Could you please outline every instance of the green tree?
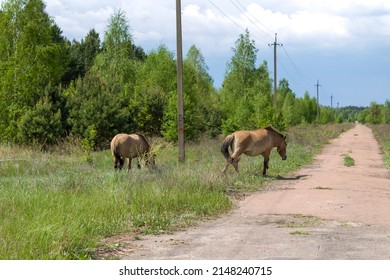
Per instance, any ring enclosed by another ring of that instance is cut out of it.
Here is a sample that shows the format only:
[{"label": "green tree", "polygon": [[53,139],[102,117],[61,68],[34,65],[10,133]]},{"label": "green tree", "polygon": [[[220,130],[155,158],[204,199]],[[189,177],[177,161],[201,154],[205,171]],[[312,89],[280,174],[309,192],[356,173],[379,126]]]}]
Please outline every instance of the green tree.
[{"label": "green tree", "polygon": [[[126,132],[131,130],[132,124],[128,122],[129,117],[126,108],[125,100],[118,95],[111,94],[110,90],[106,87],[99,78],[92,73],[87,73],[83,79],[79,78],[74,85],[72,82],[65,93],[68,99],[69,112],[70,111],[68,120],[71,127],[72,134],[88,140],[92,140],[93,148],[98,148],[107,147],[112,136],[119,132]],[[94,139],[90,139],[92,134]]]},{"label": "green tree", "polygon": [[165,110],[168,103],[168,94],[176,90],[176,65],[173,53],[168,50],[166,46],[162,45],[155,50],[152,50],[145,60],[140,69],[137,76],[134,96],[129,101],[129,109],[130,115],[133,119],[134,127],[135,131],[141,131],[148,134],[160,135],[161,133],[163,119]]},{"label": "green tree", "polygon": [[[191,63],[184,61],[183,68],[183,91],[184,113],[184,134],[186,140],[198,140],[199,138],[202,124],[201,119],[197,89],[197,75],[195,69]],[[167,106],[164,112],[162,131],[163,136],[168,140],[175,141],[178,139],[177,128],[177,91],[175,90],[169,93]]]},{"label": "green tree", "polygon": [[193,44],[188,51],[184,62],[186,65],[187,72],[193,72],[193,92],[191,93],[194,97],[198,105],[200,117],[198,117],[199,131],[213,137],[218,136],[221,132],[221,126],[223,114],[220,104],[219,96],[213,86],[213,81],[211,77],[208,73],[208,67],[202,54],[200,49],[199,49]]},{"label": "green tree", "polygon": [[290,127],[298,124],[302,122],[303,116],[303,107],[299,99],[295,95],[291,89],[290,89],[288,81],[286,79],[282,79],[279,81],[278,94],[278,100],[279,112],[281,112],[281,116],[283,121],[282,128]]},{"label": "green tree", "polygon": [[332,109],[328,106],[321,106],[320,111],[321,109],[320,122],[322,124],[331,123],[333,118],[332,113]]},{"label": "green tree", "polygon": [[256,68],[256,55],[258,51],[255,47],[254,41],[250,39],[248,30],[240,36],[236,43],[231,60],[228,64],[221,92],[221,96],[224,113],[226,117],[223,121],[222,126],[222,131],[226,134],[238,129],[252,129],[257,128],[261,125],[266,123],[268,124],[272,122],[273,109],[271,107],[272,102],[268,105],[271,88],[267,64],[263,63],[259,68]]},{"label": "green tree", "polygon": [[250,39],[249,31],[246,30],[245,34],[241,34],[235,44],[235,47],[232,49],[233,55],[227,66],[227,68],[221,91],[221,96],[224,112],[226,116],[222,124],[222,131],[226,134],[236,130],[248,128],[254,125],[246,123],[250,115],[251,107],[246,106],[251,105],[249,100],[248,91],[253,85],[256,69],[256,55],[258,51],[255,46],[255,42]]},{"label": "green tree", "polygon": [[285,127],[290,127],[300,123],[299,113],[297,110],[297,103],[295,99],[295,97],[292,92],[290,93],[291,92],[287,93],[284,99],[282,110],[283,121]]},{"label": "green tree", "polygon": [[368,115],[366,119],[367,122],[374,124],[378,124],[382,122],[382,106],[376,102],[371,102],[370,106],[368,109]]},{"label": "green tree", "polygon": [[102,51],[97,55],[91,68],[91,71],[95,73],[106,86],[109,91],[113,94],[120,94],[129,97],[133,94],[135,85],[136,75],[139,65],[135,58],[133,40],[125,13],[121,10],[118,10],[110,17],[107,29],[105,32],[102,44]]},{"label": "green tree", "polygon": [[367,108],[359,112],[358,117],[357,115],[357,120],[361,123],[365,123],[369,122],[368,115],[369,117],[369,109]]},{"label": "green tree", "polygon": [[317,112],[316,110],[317,110],[316,100],[313,96],[313,98],[310,98],[310,96],[308,92],[305,92],[303,97],[301,107],[302,105],[303,119],[305,120],[301,120],[307,123],[312,123],[315,121]]},{"label": "green tree", "polygon": [[384,111],[383,113],[384,117],[384,121],[382,121],[386,124],[389,124],[390,122],[390,100],[387,99],[384,104]]},{"label": "green tree", "polygon": [[[105,147],[113,135],[119,132],[128,132],[133,131],[136,127],[136,120],[129,109],[130,101],[134,99],[134,91],[138,69],[141,65],[134,55],[132,37],[126,16],[123,11],[119,10],[112,15],[109,20],[107,29],[104,34],[104,38],[102,44],[102,50],[97,54],[89,71],[86,72],[84,77],[77,80],[76,84],[71,87],[66,91],[69,98],[69,112],[70,110],[69,123],[73,134],[83,137],[88,146],[94,146],[93,148]],[[90,40],[96,43],[96,34],[91,33]],[[86,56],[84,52],[84,60]]]},{"label": "green tree", "polygon": [[62,83],[68,85],[71,81],[75,80],[80,77],[84,77],[85,73],[92,67],[94,60],[96,56],[100,51],[100,41],[99,34],[93,29],[89,31],[89,32],[84,39],[79,42],[74,40],[72,43],[68,42],[67,45],[67,49],[68,63],[66,72],[62,78]]},{"label": "green tree", "polygon": [[19,141],[25,144],[38,144],[44,147],[54,144],[62,135],[63,131],[62,129],[61,114],[60,110],[55,111],[52,104],[48,98],[46,97],[39,101],[34,108],[30,109],[24,114],[20,120],[18,125],[19,129],[18,135]]},{"label": "green tree", "polygon": [[188,51],[186,57],[184,61],[194,68],[196,81],[197,94],[203,94],[207,96],[211,92],[213,87],[212,85],[213,81],[211,77],[208,73],[208,67],[206,63],[203,55],[200,50],[193,44]]},{"label": "green tree", "polygon": [[1,140],[7,140],[16,141],[18,123],[25,112],[34,107],[41,98],[45,88],[49,83],[58,84],[64,72],[64,46],[59,42],[61,38],[59,29],[45,11],[45,4],[40,0],[7,0],[2,3],[0,15],[0,36],[1,40],[0,49],[0,105],[1,109],[0,118],[0,130],[2,131]]}]

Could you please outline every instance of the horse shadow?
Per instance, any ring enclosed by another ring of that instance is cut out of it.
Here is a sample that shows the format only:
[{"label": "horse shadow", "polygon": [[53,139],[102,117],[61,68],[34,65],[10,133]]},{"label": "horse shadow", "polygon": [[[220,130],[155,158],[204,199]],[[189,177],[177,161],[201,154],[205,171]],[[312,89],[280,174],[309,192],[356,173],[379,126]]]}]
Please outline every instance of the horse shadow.
[{"label": "horse shadow", "polygon": [[271,178],[276,180],[285,181],[291,181],[300,180],[300,179],[308,177],[310,175],[298,175],[290,177],[288,177],[277,175],[268,175],[264,176],[267,178]]}]

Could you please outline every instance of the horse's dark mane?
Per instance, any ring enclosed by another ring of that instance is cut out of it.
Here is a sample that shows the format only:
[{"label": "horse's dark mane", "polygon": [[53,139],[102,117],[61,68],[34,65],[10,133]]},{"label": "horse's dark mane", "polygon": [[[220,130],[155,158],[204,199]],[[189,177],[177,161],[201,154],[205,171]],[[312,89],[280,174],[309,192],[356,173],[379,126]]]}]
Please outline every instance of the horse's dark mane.
[{"label": "horse's dark mane", "polygon": [[280,137],[285,138],[285,135],[280,132],[274,128],[273,129],[272,125],[267,125],[269,126],[265,127],[266,130],[271,131],[279,135]]},{"label": "horse's dark mane", "polygon": [[151,148],[149,143],[144,135],[140,133],[133,133],[139,136],[144,142],[147,146],[148,148],[149,151],[150,149]]}]

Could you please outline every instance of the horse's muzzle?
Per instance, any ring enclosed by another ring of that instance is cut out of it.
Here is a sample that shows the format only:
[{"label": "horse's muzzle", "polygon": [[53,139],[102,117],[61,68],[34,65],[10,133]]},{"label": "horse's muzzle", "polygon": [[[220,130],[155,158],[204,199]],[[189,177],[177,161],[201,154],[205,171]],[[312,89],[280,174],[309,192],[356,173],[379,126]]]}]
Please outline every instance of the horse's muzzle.
[{"label": "horse's muzzle", "polygon": [[286,160],[287,159],[287,155],[286,154],[282,156],[282,160]]}]

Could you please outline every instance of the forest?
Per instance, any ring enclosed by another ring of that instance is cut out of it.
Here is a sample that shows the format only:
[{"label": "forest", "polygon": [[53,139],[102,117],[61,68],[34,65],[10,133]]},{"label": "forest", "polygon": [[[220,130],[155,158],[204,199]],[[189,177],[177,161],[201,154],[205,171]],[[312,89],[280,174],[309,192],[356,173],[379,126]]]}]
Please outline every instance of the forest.
[{"label": "forest", "polygon": [[[46,11],[45,3],[41,0],[7,0],[2,3],[0,16],[0,143],[13,143],[46,147],[72,137],[83,139],[82,144],[92,149],[106,148],[112,136],[119,132],[141,132],[149,136],[158,136],[173,142],[177,139],[177,90],[175,52],[160,44],[147,54],[142,47],[135,44],[126,15],[121,9],[112,14],[102,37],[92,28],[81,41],[70,40],[62,35],[61,28]],[[233,53],[227,64],[222,88],[215,88],[205,60],[200,49],[193,44],[184,56],[184,113],[185,137],[187,141],[197,141],[203,135],[213,138],[240,129],[254,129],[271,124],[281,130],[304,123],[358,122],[369,123],[389,123],[390,101],[380,104],[373,102],[366,108],[350,107],[340,108],[320,107],[318,116],[316,99],[306,91],[301,99],[290,89],[288,80],[280,79],[277,90],[277,108],[274,107],[272,81],[267,61],[259,62],[258,52],[248,30],[238,37],[232,49]]]}]

